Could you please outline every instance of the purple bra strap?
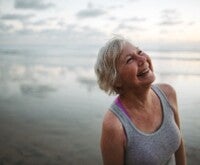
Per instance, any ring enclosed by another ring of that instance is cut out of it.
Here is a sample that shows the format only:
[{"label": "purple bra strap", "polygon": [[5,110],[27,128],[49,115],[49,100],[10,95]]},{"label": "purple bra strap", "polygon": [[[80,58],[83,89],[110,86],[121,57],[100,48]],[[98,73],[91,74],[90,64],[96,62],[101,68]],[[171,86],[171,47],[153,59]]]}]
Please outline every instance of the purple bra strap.
[{"label": "purple bra strap", "polygon": [[126,114],[129,119],[130,119],[130,117],[127,112],[123,105],[122,104],[119,98],[119,96],[115,99],[115,103],[120,109],[122,111]]}]

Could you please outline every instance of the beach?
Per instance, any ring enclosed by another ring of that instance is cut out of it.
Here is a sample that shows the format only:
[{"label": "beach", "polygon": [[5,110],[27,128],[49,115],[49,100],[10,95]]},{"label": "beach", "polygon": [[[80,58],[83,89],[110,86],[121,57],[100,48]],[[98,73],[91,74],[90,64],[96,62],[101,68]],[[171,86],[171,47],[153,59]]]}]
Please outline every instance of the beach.
[{"label": "beach", "polygon": [[[95,54],[78,54],[66,52],[64,48],[44,48],[4,47],[0,47],[0,128],[1,132],[0,141],[0,164],[34,164],[41,165],[46,164],[50,165],[63,164],[78,165],[76,164],[97,165],[102,165],[102,159],[99,145],[101,130],[101,124],[105,113],[116,96],[109,96],[105,94],[98,88],[93,70],[93,66],[96,58]],[[199,119],[200,113],[200,95],[198,91],[200,90],[200,52],[160,52],[149,52],[152,56],[156,78],[156,83],[160,82],[169,83],[176,89],[179,106],[179,111],[181,119],[181,130],[183,134],[187,155],[188,165],[198,165],[200,161],[200,123]],[[52,54],[50,49],[54,49]]]}]

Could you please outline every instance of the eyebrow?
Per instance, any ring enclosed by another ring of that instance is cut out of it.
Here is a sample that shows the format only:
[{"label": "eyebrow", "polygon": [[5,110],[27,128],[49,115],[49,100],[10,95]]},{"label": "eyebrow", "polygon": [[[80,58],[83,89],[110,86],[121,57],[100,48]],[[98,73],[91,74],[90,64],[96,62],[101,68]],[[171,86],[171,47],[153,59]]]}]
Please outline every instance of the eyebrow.
[{"label": "eyebrow", "polygon": [[[130,53],[126,55],[125,56],[126,59],[128,56],[132,56],[133,54],[134,53],[135,55],[135,52],[132,53]],[[139,47],[135,47],[136,53],[139,49],[140,51]]]}]

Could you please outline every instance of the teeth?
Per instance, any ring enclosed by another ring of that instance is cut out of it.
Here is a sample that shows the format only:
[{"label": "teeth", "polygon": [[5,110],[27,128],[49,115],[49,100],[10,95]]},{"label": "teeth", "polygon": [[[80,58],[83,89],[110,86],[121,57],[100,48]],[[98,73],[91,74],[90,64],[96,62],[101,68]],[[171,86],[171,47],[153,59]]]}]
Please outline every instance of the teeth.
[{"label": "teeth", "polygon": [[147,73],[149,70],[149,68],[146,68],[146,69],[139,73],[138,76],[142,76],[140,75]]},{"label": "teeth", "polygon": [[142,72],[142,74],[148,72],[148,68],[146,69]]}]

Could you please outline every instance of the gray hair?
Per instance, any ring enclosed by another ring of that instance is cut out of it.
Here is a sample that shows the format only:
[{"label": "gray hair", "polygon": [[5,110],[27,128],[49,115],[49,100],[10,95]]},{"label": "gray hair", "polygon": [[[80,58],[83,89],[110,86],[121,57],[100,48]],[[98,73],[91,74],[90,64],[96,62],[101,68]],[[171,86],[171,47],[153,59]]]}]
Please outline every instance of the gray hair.
[{"label": "gray hair", "polygon": [[115,37],[108,41],[99,51],[97,60],[95,66],[95,72],[97,76],[97,81],[100,88],[110,95],[113,94],[118,94],[119,92],[116,85],[119,79],[117,67],[117,63],[120,56],[123,50],[125,43],[130,42],[126,39],[121,37]]}]

